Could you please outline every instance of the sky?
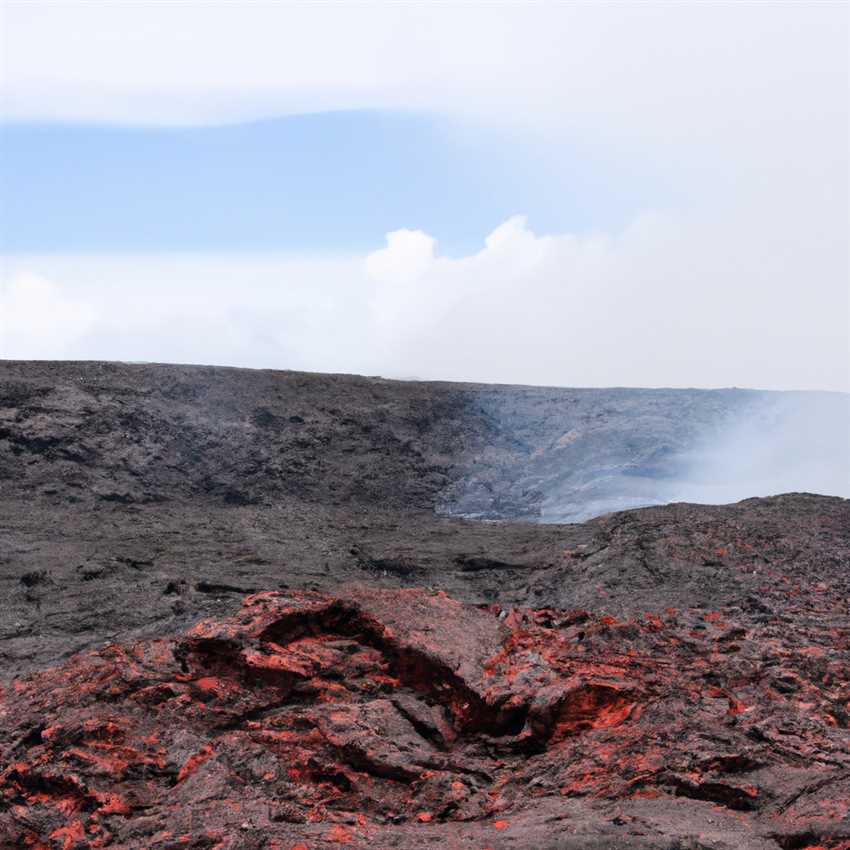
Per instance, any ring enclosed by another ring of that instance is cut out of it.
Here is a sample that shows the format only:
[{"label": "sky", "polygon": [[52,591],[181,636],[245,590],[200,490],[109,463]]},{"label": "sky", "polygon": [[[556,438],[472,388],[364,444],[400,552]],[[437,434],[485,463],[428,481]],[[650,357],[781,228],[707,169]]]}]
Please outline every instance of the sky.
[{"label": "sky", "polygon": [[850,390],[850,27],[847,3],[412,3],[56,2],[0,0],[0,357],[163,361],[565,386],[654,386]]}]

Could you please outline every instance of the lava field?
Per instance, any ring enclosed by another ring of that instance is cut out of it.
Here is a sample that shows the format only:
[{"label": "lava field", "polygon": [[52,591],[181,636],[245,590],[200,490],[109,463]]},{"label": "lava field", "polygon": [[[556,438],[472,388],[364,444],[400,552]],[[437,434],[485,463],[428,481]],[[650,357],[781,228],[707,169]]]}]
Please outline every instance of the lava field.
[{"label": "lava field", "polygon": [[[470,446],[503,445],[498,458],[481,449],[482,486],[503,509],[522,489],[511,476],[507,437],[477,403],[480,387],[390,383],[376,379],[105,364],[3,364],[0,385],[0,596],[0,847],[40,850],[184,850],[315,850],[346,847],[493,850],[850,850],[850,501],[808,494],[790,494],[725,506],[673,505],[631,510],[572,525],[472,521],[436,512],[469,472]],[[670,441],[665,429],[644,435],[641,451]],[[527,388],[502,388],[512,406],[528,398]]]}]

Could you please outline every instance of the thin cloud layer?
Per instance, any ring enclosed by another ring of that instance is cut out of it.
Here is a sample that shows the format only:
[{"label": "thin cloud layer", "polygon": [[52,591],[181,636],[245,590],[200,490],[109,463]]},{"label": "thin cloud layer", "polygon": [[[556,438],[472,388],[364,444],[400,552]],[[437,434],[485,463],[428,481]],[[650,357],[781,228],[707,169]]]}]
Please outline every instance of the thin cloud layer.
[{"label": "thin cloud layer", "polygon": [[804,107],[806,121],[818,120],[831,98],[830,84],[843,77],[848,23],[842,4],[646,4],[612,7],[572,4],[501,5],[431,4],[244,4],[197,2],[161,4],[67,2],[60,4],[28,0],[6,0],[3,18],[7,57],[2,68],[8,109],[13,117],[155,123],[212,123],[319,109],[417,107],[526,122],[531,116],[573,126],[612,125],[631,129],[622,140],[631,145],[638,137],[732,131],[746,137],[771,113],[780,118],[779,107]]},{"label": "thin cloud layer", "polygon": [[846,213],[850,22],[843,4],[639,4],[618,6],[578,4],[395,4],[67,3],[7,0],[2,20],[5,60],[0,68],[4,120],[184,125],[228,123],[299,113],[346,109],[423,110],[493,128],[507,148],[516,137],[534,141],[536,155],[556,169],[581,167],[564,160],[564,150],[577,140],[602,160],[678,187],[682,197],[730,199],[742,189],[777,195],[792,207],[804,204],[817,216],[826,185],[838,192]]}]

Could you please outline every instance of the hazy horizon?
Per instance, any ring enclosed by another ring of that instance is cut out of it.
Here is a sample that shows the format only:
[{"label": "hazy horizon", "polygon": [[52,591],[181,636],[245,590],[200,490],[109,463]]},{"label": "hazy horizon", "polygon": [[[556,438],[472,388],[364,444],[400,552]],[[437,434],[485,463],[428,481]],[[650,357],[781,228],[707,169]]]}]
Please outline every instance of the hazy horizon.
[{"label": "hazy horizon", "polygon": [[472,381],[454,378],[427,378],[415,375],[390,375],[374,373],[343,371],[329,372],[306,369],[291,369],[287,367],[247,366],[234,365],[226,362],[205,362],[126,359],[60,358],[38,358],[1,357],[0,362],[17,363],[72,364],[92,364],[191,368],[280,372],[291,372],[310,375],[338,375],[398,382],[465,384],[493,387],[504,386],[574,390],[613,390],[658,391],[733,392],[784,395],[816,395],[850,397],[850,390],[831,390],[790,388],[772,389],[761,387],[728,385],[718,386],[623,385],[528,383],[512,383],[501,381]]}]

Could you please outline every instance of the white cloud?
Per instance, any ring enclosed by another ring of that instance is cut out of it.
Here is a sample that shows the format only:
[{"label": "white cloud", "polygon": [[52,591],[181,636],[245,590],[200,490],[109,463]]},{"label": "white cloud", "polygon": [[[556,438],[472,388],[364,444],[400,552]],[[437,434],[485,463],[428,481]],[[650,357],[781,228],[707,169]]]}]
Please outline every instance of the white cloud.
[{"label": "white cloud", "polygon": [[[848,18],[845,4],[441,4],[47,3],[7,1],[3,12],[5,117],[179,124],[212,123],[306,111],[362,107],[431,109],[456,121],[487,125],[506,148],[517,138],[554,169],[581,170],[574,144],[616,172],[655,176],[661,197],[679,198],[678,208],[651,215],[636,209],[632,224],[620,233],[537,235],[518,217],[489,234],[481,251],[462,258],[441,256],[430,236],[416,229],[395,231],[385,247],[366,257],[304,261],[234,258],[19,258],[15,268],[45,275],[83,305],[97,305],[97,323],[62,345],[82,356],[170,359],[538,383],[849,388],[850,384],[848,147]],[[50,336],[5,332],[4,350],[49,350]]]},{"label": "white cloud", "polygon": [[387,246],[368,255],[365,262],[367,274],[374,279],[382,282],[403,284],[418,280],[426,273],[434,258],[435,240],[420,230],[401,229],[386,234]]},{"label": "white cloud", "polygon": [[778,244],[771,233],[749,232],[738,219],[708,220],[695,216],[646,213],[620,233],[536,235],[522,217],[513,217],[489,234],[480,252],[454,258],[440,255],[431,236],[415,230],[388,233],[386,246],[370,254],[340,259],[245,258],[237,256],[161,257],[19,257],[9,261],[10,275],[34,271],[62,284],[62,288],[32,289],[22,310],[15,283],[0,303],[3,326],[19,325],[16,334],[3,337],[6,356],[43,356],[64,329],[76,329],[61,345],[67,356],[101,359],[165,360],[447,379],[585,386],[741,386],[850,390],[850,338],[847,328],[850,294],[833,264],[807,255],[805,240],[797,245]]},{"label": "white cloud", "polygon": [[68,297],[52,282],[34,274],[24,272],[15,274],[7,281],[0,280],[0,357],[26,359],[47,359],[65,356],[72,346],[93,329],[97,316],[96,310],[90,304]]}]

